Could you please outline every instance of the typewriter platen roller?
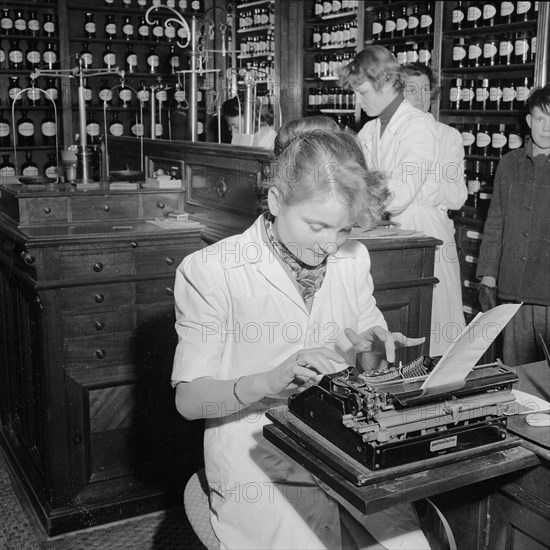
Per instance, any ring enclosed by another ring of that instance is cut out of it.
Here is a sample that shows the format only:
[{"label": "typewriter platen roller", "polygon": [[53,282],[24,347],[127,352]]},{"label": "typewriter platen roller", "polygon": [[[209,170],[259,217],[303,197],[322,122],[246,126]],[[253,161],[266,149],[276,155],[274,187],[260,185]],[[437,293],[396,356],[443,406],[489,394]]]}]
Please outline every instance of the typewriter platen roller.
[{"label": "typewriter platen roller", "polygon": [[518,380],[515,373],[500,363],[495,363],[474,367],[467,377],[464,386],[451,393],[424,395],[421,386],[435,361],[428,357],[421,357],[412,363],[392,371],[364,374],[352,366],[339,373],[323,376],[319,383],[289,397],[288,410],[338,447],[371,470],[387,468],[503,440],[507,437],[505,409],[513,401],[512,384]]}]

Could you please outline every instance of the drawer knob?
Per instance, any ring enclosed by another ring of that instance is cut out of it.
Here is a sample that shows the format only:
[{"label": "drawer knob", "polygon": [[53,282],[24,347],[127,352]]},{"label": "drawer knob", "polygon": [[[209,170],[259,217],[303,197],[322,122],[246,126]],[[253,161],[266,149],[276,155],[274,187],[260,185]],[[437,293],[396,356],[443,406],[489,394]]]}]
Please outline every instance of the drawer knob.
[{"label": "drawer knob", "polygon": [[51,208],[49,207],[45,207],[43,210],[44,213],[46,214],[50,214],[51,212]]},{"label": "drawer knob", "polygon": [[98,273],[102,271],[104,267],[104,265],[100,262],[96,262],[93,267],[94,271],[98,272]]},{"label": "drawer knob", "polygon": [[105,326],[105,323],[100,321],[96,321],[95,324],[95,328],[99,331],[103,330]]},{"label": "drawer knob", "polygon": [[103,349],[99,349],[95,351],[95,355],[98,359],[102,359],[105,358],[106,354],[106,351]]},{"label": "drawer knob", "polygon": [[104,207],[103,208],[105,212],[109,212],[110,208],[110,206],[108,205],[104,205]]},{"label": "drawer knob", "polygon": [[77,428],[75,428],[73,432],[73,436],[72,439],[74,446],[79,445],[81,444],[83,439],[82,436],[81,430]]},{"label": "drawer knob", "polygon": [[104,300],[105,299],[104,294],[100,293],[96,293],[94,296],[96,303],[102,303]]},{"label": "drawer knob", "polygon": [[227,185],[224,178],[222,177],[217,183],[215,188],[217,194],[220,199],[224,197],[226,195],[227,191]]},{"label": "drawer knob", "polygon": [[169,257],[167,257],[166,260],[166,264],[169,266],[173,266],[175,264],[175,260],[173,258]]},{"label": "drawer knob", "polygon": [[166,290],[166,294],[169,296],[173,296],[174,294],[174,292],[172,288],[171,287],[167,287]]},{"label": "drawer knob", "polygon": [[130,244],[133,249],[138,248],[138,243],[134,241],[133,240]]},{"label": "drawer knob", "polygon": [[25,251],[23,251],[20,256],[22,260],[25,264],[30,265],[34,263],[35,262],[35,258],[32,255]]},{"label": "drawer knob", "polygon": [[165,204],[161,202],[158,202],[157,204],[158,208],[163,209],[165,208]]}]

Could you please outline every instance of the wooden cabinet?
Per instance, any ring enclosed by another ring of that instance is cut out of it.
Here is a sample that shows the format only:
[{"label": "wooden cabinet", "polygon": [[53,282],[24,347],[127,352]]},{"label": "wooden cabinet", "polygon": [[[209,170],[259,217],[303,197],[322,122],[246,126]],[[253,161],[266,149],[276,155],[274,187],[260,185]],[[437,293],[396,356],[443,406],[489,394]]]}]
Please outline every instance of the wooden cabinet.
[{"label": "wooden cabinet", "polygon": [[104,190],[80,192],[68,187],[28,192],[18,185],[0,188],[0,289],[3,298],[0,307],[0,437],[35,513],[49,535],[149,512],[180,502],[185,480],[202,462],[201,423],[186,423],[175,411],[170,376],[176,340],[173,307],[173,284],[175,269],[184,257],[201,247],[200,230],[163,230],[146,222],[152,208],[162,208],[165,214],[176,209],[179,196],[161,191],[115,192]]}]

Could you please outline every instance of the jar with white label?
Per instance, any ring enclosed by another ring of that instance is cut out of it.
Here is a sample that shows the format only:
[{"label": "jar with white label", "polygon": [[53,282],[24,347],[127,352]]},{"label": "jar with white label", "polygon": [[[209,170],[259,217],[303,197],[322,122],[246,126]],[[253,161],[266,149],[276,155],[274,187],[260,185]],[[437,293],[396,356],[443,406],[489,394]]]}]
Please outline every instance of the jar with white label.
[{"label": "jar with white label", "polygon": [[488,125],[479,123],[476,127],[476,135],[475,154],[484,156],[488,155],[491,142],[491,134],[490,136]]},{"label": "jar with white label", "polygon": [[127,44],[127,51],[125,55],[125,68],[128,73],[133,73],[138,72],[138,58],[137,54],[133,50],[132,44]]},{"label": "jar with white label", "polygon": [[491,80],[489,87],[489,99],[488,108],[491,110],[499,110],[501,106],[502,96],[503,94],[502,89],[502,85],[501,80]]},{"label": "jar with white label", "polygon": [[468,49],[468,54],[467,61],[468,67],[478,67],[482,66],[483,58],[483,42],[479,39],[475,39],[469,44]]},{"label": "jar with white label", "polygon": [[146,59],[148,68],[148,72],[153,73],[157,73],[159,66],[159,57],[154,46],[151,46]]},{"label": "jar with white label", "polygon": [[384,29],[383,38],[393,38],[395,35],[396,24],[395,11],[391,10],[392,11],[388,14],[384,23]]},{"label": "jar with white label", "polygon": [[536,16],[535,13],[535,5],[539,2],[531,1],[517,1],[516,9],[515,11],[514,20],[518,22],[522,22],[534,20]]},{"label": "jar with white label", "polygon": [[492,129],[491,140],[491,156],[502,157],[508,150],[508,137],[506,132],[506,128],[504,124],[500,124]]},{"label": "jar with white label", "polygon": [[26,177],[39,177],[39,172],[38,165],[34,161],[32,157],[32,151],[26,151],[26,158],[25,162],[21,165],[21,174]]},{"label": "jar with white label", "polygon": [[516,105],[516,86],[514,80],[509,80],[504,82],[502,92],[503,92],[501,104],[501,109],[506,110],[513,110]]},{"label": "jar with white label", "polygon": [[28,45],[26,53],[26,63],[27,69],[32,71],[38,68],[41,64],[41,55],[35,40],[28,40]]},{"label": "jar with white label", "polygon": [[22,111],[19,119],[16,124],[17,138],[17,145],[22,147],[35,145],[35,128],[34,123],[28,116],[26,111]]},{"label": "jar with white label", "polygon": [[464,149],[464,155],[471,155],[474,147],[476,138],[475,131],[475,125],[464,125],[461,131],[462,141]]},{"label": "jar with white label", "polygon": [[517,33],[515,39],[514,43],[514,47],[513,62],[516,64],[524,64],[530,62],[530,55],[529,51],[531,43],[531,33],[527,31],[522,31]]},{"label": "jar with white label", "polygon": [[482,79],[480,82],[479,80],[475,90],[474,108],[477,110],[483,110],[487,109],[488,104],[489,100],[489,79]]},{"label": "jar with white label", "polygon": [[462,86],[463,82],[461,78],[457,78],[452,80],[451,79],[451,84],[449,94],[449,103],[451,109],[460,109],[461,107]]},{"label": "jar with white label", "polygon": [[27,105],[31,107],[38,107],[41,103],[41,99],[42,93],[40,89],[36,84],[34,78],[28,77],[28,84],[26,93],[27,99]]},{"label": "jar with white label", "polygon": [[514,38],[512,33],[505,33],[500,37],[499,44],[499,64],[504,65],[511,65],[514,49]]},{"label": "jar with white label", "polygon": [[532,86],[529,77],[524,77],[518,81],[516,88],[516,109],[522,110],[526,108],[526,102],[531,92],[531,88]]},{"label": "jar with white label", "polygon": [[99,142],[100,126],[95,117],[95,115],[91,110],[87,115],[86,128],[86,132],[89,144],[95,144]]},{"label": "jar with white label", "polygon": [[0,111],[0,147],[10,147],[10,136],[11,130],[10,123],[4,116]]},{"label": "jar with white label", "polygon": [[501,1],[500,4],[499,20],[499,24],[509,24],[513,22],[516,5],[515,7],[516,3],[512,1]]},{"label": "jar with white label", "polygon": [[46,64],[48,69],[54,69],[54,65],[55,65],[58,59],[58,55],[53,42],[48,42],[44,51],[42,55],[43,62]]},{"label": "jar with white label", "polygon": [[103,62],[103,67],[109,69],[113,69],[117,65],[115,52],[112,49],[109,41],[106,46],[106,50],[104,51],[102,56]]},{"label": "jar with white label", "polygon": [[475,80],[468,80],[462,89],[460,107],[462,109],[468,110],[472,110],[474,102],[475,96]]},{"label": "jar with white label", "polygon": [[523,144],[523,138],[518,128],[517,127],[513,127],[509,129],[508,140],[508,147],[510,151],[520,148]]},{"label": "jar with white label", "polygon": [[459,30],[463,29],[466,25],[466,11],[463,5],[465,2],[459,0],[456,5],[452,12],[451,20],[452,30]]},{"label": "jar with white label", "polygon": [[9,68],[15,70],[20,70],[24,68],[23,63],[23,52],[21,48],[19,40],[10,40],[10,47],[8,51],[8,58]]},{"label": "jar with white label", "polygon": [[483,41],[483,66],[493,66],[498,65],[499,61],[499,40],[494,36],[487,36]]},{"label": "jar with white label", "polygon": [[117,34],[117,28],[115,20],[114,15],[110,14],[107,17],[104,29],[105,37],[110,40],[116,38]]},{"label": "jar with white label", "polygon": [[40,127],[42,138],[42,143],[45,145],[54,145],[56,141],[57,127],[55,119],[52,112],[47,112],[41,122],[41,127]]},{"label": "jar with white label", "polygon": [[54,152],[53,154],[48,154],[48,161],[45,163],[43,168],[44,176],[51,179],[57,179],[58,175],[56,156]]},{"label": "jar with white label", "polygon": [[497,2],[491,1],[486,1],[482,8],[482,26],[485,28],[491,27],[496,24],[499,16],[498,11],[499,6]]},{"label": "jar with white label", "polygon": [[468,4],[466,15],[466,22],[468,28],[476,28],[481,26],[482,22],[483,8],[480,2],[473,1]]},{"label": "jar with white label", "polygon": [[454,67],[461,68],[465,66],[467,62],[467,51],[465,43],[464,38],[457,38],[454,43],[452,53],[452,64]]},{"label": "jar with white label", "polygon": [[91,39],[96,37],[96,24],[94,20],[94,12],[89,12],[85,14],[84,31],[84,37]]},{"label": "jar with white label", "polygon": [[111,117],[109,125],[109,132],[112,136],[119,137],[124,134],[124,128],[122,123],[119,119],[118,114],[115,110]]},{"label": "jar with white label", "polygon": [[15,168],[14,164],[10,160],[10,154],[5,154],[7,155],[2,155],[3,161],[0,165],[0,181],[3,181],[7,179],[16,175]]}]

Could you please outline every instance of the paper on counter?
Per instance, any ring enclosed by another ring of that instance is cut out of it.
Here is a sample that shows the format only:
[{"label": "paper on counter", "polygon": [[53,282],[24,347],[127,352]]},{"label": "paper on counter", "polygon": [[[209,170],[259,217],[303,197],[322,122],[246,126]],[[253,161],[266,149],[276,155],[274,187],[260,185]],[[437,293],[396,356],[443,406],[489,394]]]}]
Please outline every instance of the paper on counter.
[{"label": "paper on counter", "polygon": [[436,366],[428,376],[422,385],[423,390],[433,389],[442,386],[450,386],[461,387],[468,374],[510,320],[520,308],[522,304],[502,304],[484,313],[479,313],[465,328],[459,337],[452,343]]},{"label": "paper on counter", "polygon": [[542,412],[550,410],[550,403],[547,401],[531,394],[519,390],[513,389],[511,393],[515,396],[515,401],[507,405],[504,411],[504,415],[528,414],[538,412]]}]

